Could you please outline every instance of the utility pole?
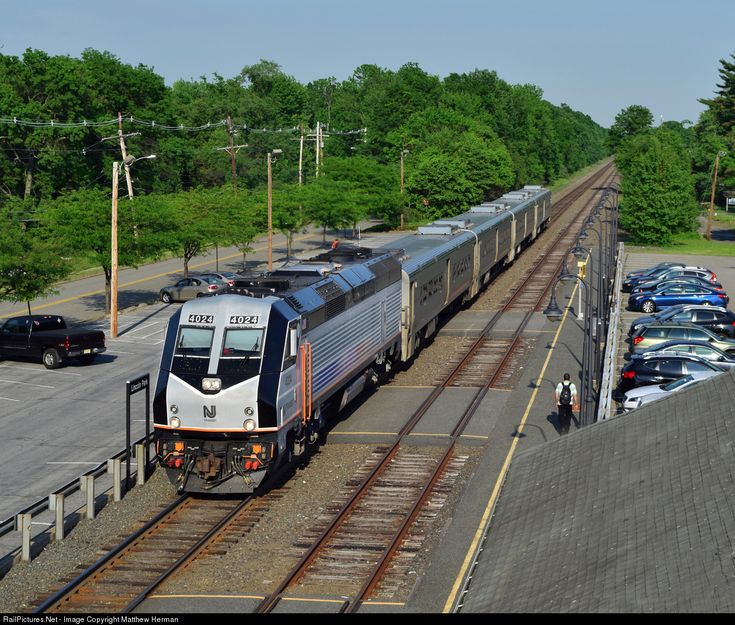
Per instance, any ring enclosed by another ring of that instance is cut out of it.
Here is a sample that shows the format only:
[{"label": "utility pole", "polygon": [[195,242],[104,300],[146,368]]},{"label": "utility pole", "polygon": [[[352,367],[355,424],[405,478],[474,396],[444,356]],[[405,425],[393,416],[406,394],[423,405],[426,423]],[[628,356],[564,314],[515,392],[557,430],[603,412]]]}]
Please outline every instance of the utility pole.
[{"label": "utility pole", "polygon": [[237,194],[236,165],[236,158],[237,154],[241,148],[248,147],[248,144],[234,145],[234,131],[231,116],[228,115],[226,120],[228,131],[228,146],[215,149],[219,151],[224,151],[229,154],[231,161],[231,171],[233,192]]},{"label": "utility pole", "polygon": [[300,143],[299,158],[298,175],[299,185],[301,186],[303,183],[303,160],[304,138],[304,127],[302,123],[300,126]]},{"label": "utility pole", "polygon": [[[405,187],[404,184],[404,157],[411,151],[405,149],[400,152],[400,190],[401,194],[404,194]],[[400,230],[404,230],[404,211],[402,206],[401,210],[400,221]]]},{"label": "utility pole", "polygon": [[268,233],[268,271],[272,271],[272,240],[273,236],[272,219],[272,164],[273,156],[283,153],[281,149],[275,149],[267,153],[267,211]]},{"label": "utility pole", "polygon": [[320,147],[319,147],[321,139],[321,130],[320,123],[318,120],[317,122],[315,139],[316,159],[316,177],[319,178],[320,160]]},{"label": "utility pole", "polygon": [[711,196],[707,219],[706,236],[707,240],[711,240],[711,231],[714,205],[714,201],[716,189],[716,184],[718,172],[719,161],[720,157],[725,155],[725,151],[719,151],[716,157],[714,170],[714,174],[711,191]]},{"label": "utility pole", "polygon": [[111,279],[110,308],[111,320],[110,333],[112,338],[116,338],[118,334],[118,304],[117,300],[118,282],[118,189],[119,163],[114,161],[112,175],[112,204],[111,227]]},{"label": "utility pole", "polygon": [[120,111],[118,114],[118,135],[122,157],[122,161],[124,165],[129,200],[133,198],[133,190],[130,169],[128,162],[125,140],[125,136],[122,129],[122,116]]}]

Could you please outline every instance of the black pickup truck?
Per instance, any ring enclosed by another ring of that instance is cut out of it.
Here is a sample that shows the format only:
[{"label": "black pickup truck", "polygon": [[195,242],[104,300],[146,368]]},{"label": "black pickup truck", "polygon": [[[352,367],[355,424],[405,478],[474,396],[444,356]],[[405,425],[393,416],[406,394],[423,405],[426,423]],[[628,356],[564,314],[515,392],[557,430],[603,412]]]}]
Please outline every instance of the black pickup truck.
[{"label": "black pickup truck", "polygon": [[0,358],[19,359],[41,359],[47,369],[56,369],[71,358],[79,358],[83,364],[91,364],[96,356],[106,350],[104,332],[96,330],[69,329],[61,315],[28,315],[8,319],[0,327]]}]

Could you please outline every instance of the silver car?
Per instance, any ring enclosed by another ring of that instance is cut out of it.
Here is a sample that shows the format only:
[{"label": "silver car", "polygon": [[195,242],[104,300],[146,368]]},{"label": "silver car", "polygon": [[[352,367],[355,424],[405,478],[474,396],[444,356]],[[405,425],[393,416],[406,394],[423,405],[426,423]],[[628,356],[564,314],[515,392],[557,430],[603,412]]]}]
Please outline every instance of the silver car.
[{"label": "silver car", "polygon": [[228,284],[213,276],[203,275],[181,279],[173,285],[162,288],[159,293],[160,300],[165,303],[170,303],[174,301],[187,301],[204,295],[216,293],[221,288]]},{"label": "silver car", "polygon": [[643,405],[668,396],[672,393],[685,389],[701,381],[721,374],[723,372],[709,371],[703,371],[701,372],[693,372],[671,382],[665,384],[644,386],[632,389],[626,393],[622,402],[622,409],[626,412],[636,409]]}]

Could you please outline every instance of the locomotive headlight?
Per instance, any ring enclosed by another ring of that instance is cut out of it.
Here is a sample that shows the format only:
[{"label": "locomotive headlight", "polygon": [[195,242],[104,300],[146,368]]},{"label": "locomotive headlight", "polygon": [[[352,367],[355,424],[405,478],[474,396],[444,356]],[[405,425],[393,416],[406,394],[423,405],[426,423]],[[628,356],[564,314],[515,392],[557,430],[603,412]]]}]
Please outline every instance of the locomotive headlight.
[{"label": "locomotive headlight", "polygon": [[174,404],[173,403],[170,407],[170,412],[173,414],[177,414],[178,412],[178,406]]},{"label": "locomotive headlight", "polygon": [[253,416],[254,414],[254,410],[250,407],[246,407],[244,411],[247,416]]},{"label": "locomotive headlight", "polygon": [[177,429],[180,427],[181,423],[180,419],[177,417],[172,417],[170,420],[170,424],[172,428]]},{"label": "locomotive headlight", "polygon": [[217,391],[221,390],[221,380],[218,378],[204,378],[202,381],[202,389],[205,391]]},{"label": "locomotive headlight", "polygon": [[243,426],[246,431],[252,431],[255,429],[256,425],[255,421],[252,419],[248,419],[244,422]]}]

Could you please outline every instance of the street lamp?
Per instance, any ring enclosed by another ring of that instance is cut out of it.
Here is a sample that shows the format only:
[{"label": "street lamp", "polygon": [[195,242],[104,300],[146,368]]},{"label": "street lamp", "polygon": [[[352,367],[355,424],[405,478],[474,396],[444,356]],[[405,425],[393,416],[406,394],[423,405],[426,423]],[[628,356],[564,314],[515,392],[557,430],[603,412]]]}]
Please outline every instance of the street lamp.
[{"label": "street lamp", "polygon": [[274,161],[273,157],[282,153],[282,149],[274,149],[267,154],[267,201],[268,223],[268,271],[272,271],[273,267],[272,262],[272,239],[273,235],[272,220],[272,162]]},{"label": "street lamp", "polygon": [[[118,337],[118,296],[118,187],[120,167],[120,162],[113,162],[112,183],[111,235],[111,255],[110,308],[111,320],[110,333],[112,338]],[[123,163],[127,169],[138,161],[142,160],[155,159],[155,154],[137,158],[129,154],[124,159]]]}]

